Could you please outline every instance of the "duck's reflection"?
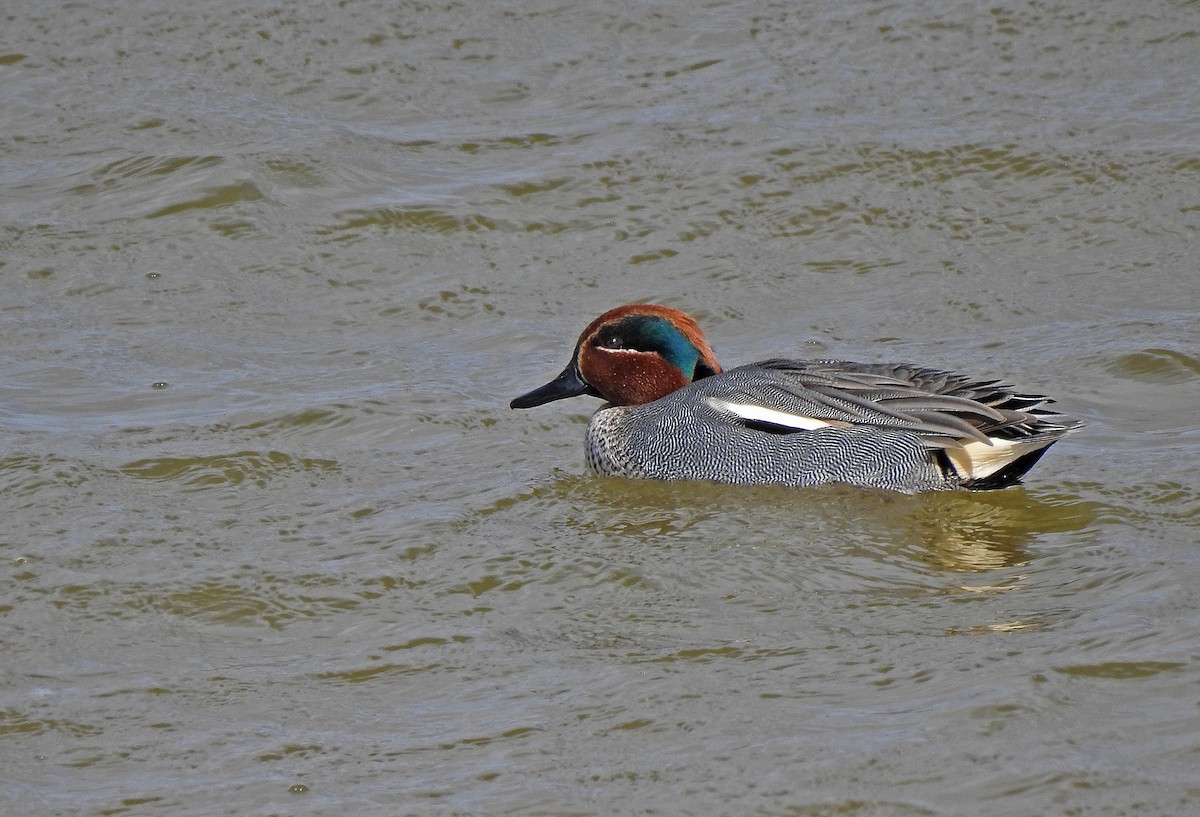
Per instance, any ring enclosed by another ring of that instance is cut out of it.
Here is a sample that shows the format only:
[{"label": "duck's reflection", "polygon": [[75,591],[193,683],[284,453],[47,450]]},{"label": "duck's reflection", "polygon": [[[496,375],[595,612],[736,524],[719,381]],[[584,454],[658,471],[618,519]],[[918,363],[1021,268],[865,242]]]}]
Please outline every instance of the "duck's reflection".
[{"label": "duck's reflection", "polygon": [[547,490],[573,507],[568,525],[636,537],[671,536],[706,528],[714,540],[729,538],[734,529],[744,543],[757,529],[767,538],[777,539],[780,526],[818,536],[825,542],[843,538],[859,556],[869,552],[889,561],[899,556],[927,569],[973,573],[1025,565],[1031,561],[1028,545],[1042,535],[1088,529],[1098,514],[1094,504],[1064,493],[1037,497],[1020,487],[990,492],[947,492],[910,495],[837,486],[809,489],[769,487],[735,487],[702,483],[663,482],[572,476],[556,480]]}]

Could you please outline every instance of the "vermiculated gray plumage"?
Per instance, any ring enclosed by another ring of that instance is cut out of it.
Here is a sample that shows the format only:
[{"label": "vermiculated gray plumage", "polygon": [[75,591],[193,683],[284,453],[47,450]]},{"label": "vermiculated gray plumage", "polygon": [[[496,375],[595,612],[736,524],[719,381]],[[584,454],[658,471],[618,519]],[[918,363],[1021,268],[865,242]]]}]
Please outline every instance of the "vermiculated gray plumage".
[{"label": "vermiculated gray plumage", "polygon": [[[1055,441],[1082,424],[1045,408],[1053,401],[1039,395],[1021,394],[995,381],[975,381],[957,374],[905,364],[863,364],[840,361],[800,361],[775,359],[731,369],[718,376],[701,379],[658,400],[642,405],[600,408],[589,422],[586,441],[588,466],[600,474],[659,480],[710,480],[723,483],[809,486],[837,482],[909,492],[940,490],[998,488],[1015,483]],[[964,445],[990,445],[989,440],[1018,441],[1021,454],[1002,467],[977,479],[964,474]],[[808,430],[747,417],[722,409],[721,405],[758,406],[789,415],[820,420],[833,425]]]}]

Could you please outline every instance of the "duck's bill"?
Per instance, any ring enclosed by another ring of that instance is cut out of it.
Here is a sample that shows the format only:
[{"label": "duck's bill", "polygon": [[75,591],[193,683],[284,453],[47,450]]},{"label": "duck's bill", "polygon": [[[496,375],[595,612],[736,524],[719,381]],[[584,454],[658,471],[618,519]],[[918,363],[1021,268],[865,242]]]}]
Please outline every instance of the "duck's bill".
[{"label": "duck's bill", "polygon": [[535,407],[554,401],[587,394],[587,395],[600,396],[597,392],[581,378],[576,362],[572,361],[554,380],[542,386],[514,399],[510,403],[510,408],[523,409]]}]

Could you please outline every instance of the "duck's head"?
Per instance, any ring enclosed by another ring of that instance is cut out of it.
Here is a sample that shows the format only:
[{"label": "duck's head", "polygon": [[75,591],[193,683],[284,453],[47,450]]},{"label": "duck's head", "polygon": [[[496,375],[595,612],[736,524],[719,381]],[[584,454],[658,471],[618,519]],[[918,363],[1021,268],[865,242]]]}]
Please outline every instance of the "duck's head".
[{"label": "duck's head", "polygon": [[592,321],[580,336],[569,364],[554,380],[511,401],[510,407],[515,409],[530,408],[556,400],[587,394],[600,397],[615,405],[634,405],[652,402],[696,380],[722,371],[695,320],[680,310],[653,304],[633,304],[612,309]]}]

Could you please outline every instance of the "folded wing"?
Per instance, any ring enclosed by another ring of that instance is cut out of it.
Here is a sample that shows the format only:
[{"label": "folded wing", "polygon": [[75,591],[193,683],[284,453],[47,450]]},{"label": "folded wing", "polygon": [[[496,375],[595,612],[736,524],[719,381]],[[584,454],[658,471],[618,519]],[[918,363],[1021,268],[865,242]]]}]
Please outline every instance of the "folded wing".
[{"label": "folded wing", "polygon": [[810,432],[822,429],[882,429],[912,432],[933,452],[945,470],[952,471],[967,487],[988,488],[1013,483],[1036,462],[1047,447],[1082,423],[1046,408],[1054,401],[1040,395],[1020,393],[996,380],[979,381],[949,372],[905,364],[864,364],[842,361],[801,361],[773,359],[730,370],[722,377],[720,389],[703,397],[709,406],[749,428],[775,434]]}]

